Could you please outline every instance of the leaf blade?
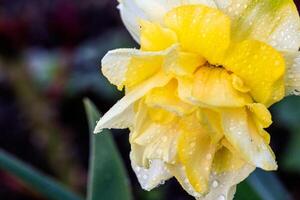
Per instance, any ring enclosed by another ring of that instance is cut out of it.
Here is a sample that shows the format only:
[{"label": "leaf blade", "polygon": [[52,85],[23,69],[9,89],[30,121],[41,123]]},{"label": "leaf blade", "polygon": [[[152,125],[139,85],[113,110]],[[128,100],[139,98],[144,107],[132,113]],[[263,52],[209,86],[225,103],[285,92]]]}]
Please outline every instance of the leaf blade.
[{"label": "leaf blade", "polygon": [[56,200],[83,200],[80,197],[66,188],[61,184],[53,179],[42,173],[25,163],[19,160],[15,157],[9,153],[4,151],[5,150],[0,150],[0,169],[1,169],[9,173],[18,178],[36,191],[49,199]]},{"label": "leaf blade", "polygon": [[111,134],[107,129],[98,135],[93,134],[94,127],[96,126],[96,122],[100,117],[100,115],[96,108],[89,100],[85,99],[84,103],[88,119],[90,132],[90,137],[91,147],[89,173],[88,189],[88,193],[87,200],[95,200],[102,199],[117,200],[121,199],[128,200],[132,200],[132,195],[130,190],[129,179],[127,176],[125,168],[123,165],[120,155],[114,142]]}]

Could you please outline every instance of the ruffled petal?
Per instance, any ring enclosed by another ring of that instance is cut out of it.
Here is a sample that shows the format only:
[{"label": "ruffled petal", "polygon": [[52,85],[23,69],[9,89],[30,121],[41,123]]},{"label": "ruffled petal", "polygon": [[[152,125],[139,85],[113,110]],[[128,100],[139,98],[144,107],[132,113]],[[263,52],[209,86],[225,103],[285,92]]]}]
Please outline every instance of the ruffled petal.
[{"label": "ruffled petal", "polygon": [[221,68],[217,68],[206,66],[207,67],[202,67],[196,72],[194,76],[194,80],[192,92],[192,96],[200,102],[207,105],[211,106],[224,107],[241,107],[247,104],[252,102],[252,99],[249,94],[240,92],[234,88],[232,82],[233,82],[232,77],[225,69]]},{"label": "ruffled petal", "polygon": [[171,55],[173,56],[168,56],[165,60],[164,65],[164,69],[167,74],[171,74],[178,77],[187,77],[192,78],[194,74],[195,71],[201,66],[202,66],[207,63],[206,59],[199,55],[194,53],[190,53],[177,51],[178,52]]},{"label": "ruffled petal", "polygon": [[239,155],[237,151],[231,145],[226,139],[223,139],[222,142],[223,146],[217,151],[214,157],[213,164],[213,171],[218,174],[220,174],[226,172],[234,171],[238,170],[243,167],[246,163],[246,162],[239,157],[237,156]]},{"label": "ruffled petal", "polygon": [[255,103],[247,105],[247,108],[254,114],[254,118],[258,120],[259,124],[264,128],[268,128],[272,123],[272,118],[271,114],[267,108],[266,109],[265,105],[257,103]]},{"label": "ruffled petal", "polygon": [[261,127],[257,127],[251,116],[249,116],[245,108],[239,108],[235,109],[223,109],[220,111],[222,116],[222,120],[224,131],[225,137],[243,159],[248,162],[255,166],[259,167],[266,170],[276,170],[277,166],[274,155],[270,147],[264,140],[260,135]]},{"label": "ruffled petal", "polygon": [[163,28],[160,24],[156,23],[149,22],[149,21],[142,20],[140,21],[141,31],[141,50],[146,51],[159,51],[164,50],[170,47],[174,44],[177,43],[177,37],[176,33],[169,29],[165,28]]},{"label": "ruffled petal", "polygon": [[297,51],[300,46],[300,18],[293,0],[260,0],[256,1],[250,0],[215,0],[215,1],[219,9],[232,18],[233,36],[234,40],[255,39],[267,43],[278,49]]},{"label": "ruffled petal", "polygon": [[221,118],[220,113],[212,109],[206,108],[199,108],[196,113],[197,119],[199,122],[210,136],[211,140],[213,144],[218,144],[223,137],[224,137],[222,124],[221,123]]},{"label": "ruffled petal", "polygon": [[210,191],[206,196],[197,198],[197,200],[210,200],[214,199],[219,200],[232,200],[234,196],[236,189],[236,185],[243,181],[246,178],[254,171],[255,167],[250,165],[246,165],[241,168],[237,170],[226,172],[220,174],[216,174],[212,173],[211,178],[210,187]]},{"label": "ruffled petal", "polygon": [[213,143],[209,135],[199,122],[198,123],[195,115],[192,115],[181,120],[180,125],[180,129],[181,133],[179,138],[178,147],[178,153],[179,161],[182,165],[186,174],[188,180],[197,193],[204,194],[209,190],[208,186],[211,169],[212,164],[213,156],[216,150],[216,144]]},{"label": "ruffled petal", "polygon": [[254,100],[257,102],[265,104],[267,107],[280,100],[284,97],[284,79],[283,81],[286,65],[283,57],[280,53],[270,46],[261,42],[253,40],[246,40],[236,44],[229,48],[228,52],[223,61],[224,66],[227,70],[232,72],[241,78],[247,86],[251,89],[250,93]]},{"label": "ruffled petal", "polygon": [[158,88],[156,88],[152,90],[146,95],[145,102],[148,106],[156,108],[160,108],[176,114],[180,116],[188,114],[192,112],[196,109],[196,107],[182,101],[178,98],[177,89],[177,84],[176,80],[173,79],[173,80],[169,82],[166,86]]},{"label": "ruffled petal", "polygon": [[[132,108],[130,108],[135,102],[141,98],[148,92],[152,89],[156,87],[160,87],[166,85],[171,79],[171,77],[167,76],[163,73],[161,72],[143,82],[127,94],[112,107],[99,121],[96,126],[94,133],[99,133],[102,129],[107,128],[127,128],[128,124],[123,125],[122,122],[126,116],[126,114],[128,110],[132,110]],[[129,120],[133,120],[134,118],[129,115],[127,117],[127,121]]]},{"label": "ruffled petal", "polygon": [[300,95],[300,52],[285,52],[287,51],[281,53],[285,56],[284,57],[286,62],[287,69],[287,72],[285,76],[285,81],[286,95]]},{"label": "ruffled petal", "polygon": [[[179,133],[176,123],[163,124],[163,125],[153,123],[136,138],[131,140],[131,144],[138,145],[142,151],[138,154],[142,156],[138,160],[142,165],[143,166],[148,167],[150,161],[156,159],[162,160],[167,163],[175,163],[177,158],[176,159],[177,151],[177,146]],[[132,150],[137,149],[136,147]]]},{"label": "ruffled petal", "polygon": [[230,23],[230,18],[218,10],[204,6],[198,5],[192,5],[188,6],[182,6],[174,9],[167,13],[165,17],[165,22],[166,26],[176,32],[180,43],[184,51],[197,53],[201,55],[205,58],[212,64],[221,64],[221,58],[223,54],[228,47],[230,43],[230,36],[231,32]]},{"label": "ruffled petal", "polygon": [[140,33],[139,20],[145,20],[149,21],[163,24],[163,18],[165,14],[173,8],[184,5],[195,4],[199,4],[208,6],[212,7],[216,7],[214,0],[171,0],[173,1],[165,0],[121,0],[119,7],[122,19],[126,27],[129,31],[135,40],[138,42],[140,41]]},{"label": "ruffled petal", "polygon": [[193,196],[198,200],[232,200],[234,196],[236,189],[236,185],[243,181],[246,178],[254,171],[255,167],[249,165],[245,165],[239,169],[234,171],[226,172],[219,174],[212,172],[210,176],[209,188],[209,192],[204,195],[199,194],[193,187],[189,181],[186,174],[183,166],[179,164],[175,165],[167,165],[169,170],[176,178],[181,185],[189,194]]},{"label": "ruffled petal", "polygon": [[131,161],[132,167],[137,177],[140,184],[143,189],[149,191],[161,184],[165,183],[164,182],[172,177],[171,173],[169,171],[163,161],[159,160],[152,160],[149,168],[145,168],[137,165],[132,159]]},{"label": "ruffled petal", "polygon": [[148,78],[153,75],[162,68],[163,62],[165,57],[177,51],[177,45],[173,45],[173,46],[164,51],[152,52],[146,52],[134,49],[119,49],[108,52],[102,60],[102,73],[107,77],[110,82],[118,87],[118,89],[122,89],[124,85],[127,87],[132,87]]}]

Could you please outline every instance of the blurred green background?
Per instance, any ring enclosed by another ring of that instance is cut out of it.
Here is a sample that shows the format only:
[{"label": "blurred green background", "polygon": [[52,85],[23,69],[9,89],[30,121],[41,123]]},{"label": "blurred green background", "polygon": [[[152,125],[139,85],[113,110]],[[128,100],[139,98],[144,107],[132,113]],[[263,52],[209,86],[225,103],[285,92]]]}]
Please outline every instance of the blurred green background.
[{"label": "blurred green background", "polygon": [[[103,114],[123,95],[110,85],[100,72],[100,60],[108,50],[124,47],[138,47],[123,26],[116,8],[117,4],[116,0],[0,0],[0,148],[14,155],[18,158],[59,181],[71,190],[82,196],[87,193],[87,186],[89,151],[89,129],[83,102],[85,96],[92,100]],[[300,199],[300,97],[289,97],[272,107],[273,124],[268,130],[272,136],[271,145],[277,156],[279,170],[275,173],[279,180],[266,183],[276,185],[275,181],[279,181],[293,199]],[[112,133],[119,150],[130,180],[131,190],[135,199],[142,200],[184,200],[193,199],[172,179],[162,186],[150,192],[144,192],[140,187],[130,166],[129,155],[128,130],[117,130]],[[39,200],[48,199],[21,180],[5,170],[0,170],[0,200]],[[261,199],[250,192],[249,186],[243,183],[239,187],[236,199],[251,200]],[[258,185],[253,176],[250,183]],[[262,182],[261,189],[267,184]],[[289,197],[277,197],[284,200]],[[267,197],[263,199],[270,199],[274,197]],[[298,0],[294,3],[300,4]]]}]

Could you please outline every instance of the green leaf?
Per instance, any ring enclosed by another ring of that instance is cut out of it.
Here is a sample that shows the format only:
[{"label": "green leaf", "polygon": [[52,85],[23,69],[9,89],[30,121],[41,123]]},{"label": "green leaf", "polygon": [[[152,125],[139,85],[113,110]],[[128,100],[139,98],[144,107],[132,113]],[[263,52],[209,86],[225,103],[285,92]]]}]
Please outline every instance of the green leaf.
[{"label": "green leaf", "polygon": [[262,199],[257,193],[251,186],[248,182],[249,181],[245,180],[237,186],[237,191],[235,195],[235,200],[262,200]]},{"label": "green leaf", "polygon": [[237,193],[235,197],[236,200],[289,200],[292,198],[291,197],[288,192],[281,183],[279,179],[277,177],[274,172],[268,172],[258,169],[248,177],[245,181],[238,185],[238,188]]},{"label": "green leaf", "polygon": [[81,200],[81,198],[75,194],[70,191],[62,185],[51,178],[45,175],[28,165],[19,160],[12,155],[7,152],[0,150],[0,169],[1,169],[9,173],[18,178],[29,186],[33,189],[41,194],[48,199],[55,200]]},{"label": "green leaf", "polygon": [[279,133],[282,134],[288,135],[289,139],[285,150],[283,154],[280,158],[282,168],[291,172],[300,172],[300,155],[299,157],[300,151],[300,126],[299,122],[300,114],[300,100],[299,96],[289,96],[280,102],[275,105],[272,109],[274,112],[273,118],[276,125],[283,127],[287,130],[287,133]]},{"label": "green leaf", "polygon": [[94,127],[96,126],[96,120],[99,120],[100,114],[92,103],[88,100],[84,100],[85,107],[88,119],[90,131],[90,141],[91,145],[90,154],[89,175],[88,192],[88,200],[131,200],[132,198],[131,189],[124,165],[123,164],[120,155],[114,142],[111,134],[107,129],[98,135],[93,134]]}]

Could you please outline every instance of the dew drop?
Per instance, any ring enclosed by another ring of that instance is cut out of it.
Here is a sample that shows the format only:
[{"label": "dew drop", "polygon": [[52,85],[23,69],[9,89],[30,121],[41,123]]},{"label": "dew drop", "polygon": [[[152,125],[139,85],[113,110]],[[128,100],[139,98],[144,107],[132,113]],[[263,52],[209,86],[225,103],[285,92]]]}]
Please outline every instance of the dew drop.
[{"label": "dew drop", "polygon": [[143,179],[146,180],[148,178],[147,175],[143,175]]},{"label": "dew drop", "polygon": [[206,160],[211,160],[212,159],[212,155],[211,154],[207,154],[206,158],[208,159]]},{"label": "dew drop", "polygon": [[225,196],[224,195],[220,195],[217,199],[218,200],[225,200]]},{"label": "dew drop", "polygon": [[214,180],[212,184],[213,188],[217,188],[219,184],[218,181]]}]

